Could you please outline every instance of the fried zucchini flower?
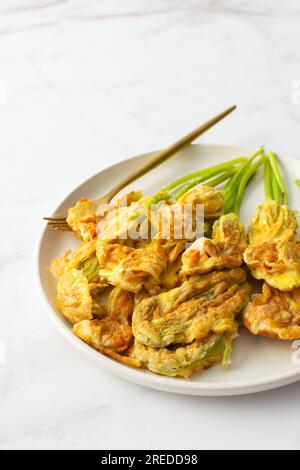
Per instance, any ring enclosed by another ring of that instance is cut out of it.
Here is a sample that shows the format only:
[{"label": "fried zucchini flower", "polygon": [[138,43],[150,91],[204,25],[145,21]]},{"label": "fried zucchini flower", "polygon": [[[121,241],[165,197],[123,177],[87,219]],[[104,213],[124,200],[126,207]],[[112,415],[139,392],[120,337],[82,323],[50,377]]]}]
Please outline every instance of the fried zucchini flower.
[{"label": "fried zucchini flower", "polygon": [[141,367],[141,362],[127,356],[126,352],[133,341],[133,336],[130,324],[134,306],[134,298],[133,294],[118,288],[114,288],[110,295],[108,303],[108,313],[106,318],[99,320],[84,320],[74,325],[73,332],[82,340],[95,349],[127,365],[135,367]]},{"label": "fried zucchini flower", "polygon": [[236,269],[209,274],[205,276],[196,276],[185,282],[179,287],[172,290],[144,300],[135,308],[132,320],[132,326],[135,338],[144,345],[158,348],[181,343],[190,343],[196,339],[202,339],[213,333],[219,334],[236,332],[236,317],[246,305],[249,300],[248,290],[245,286],[246,276],[243,269]]},{"label": "fried zucchini flower", "polygon": [[130,353],[131,357],[153,372],[164,376],[188,378],[194,373],[208,368],[217,363],[221,363],[223,367],[228,367],[231,361],[232,343],[237,334],[237,328],[235,333],[228,333],[220,335],[212,335],[201,341],[196,340],[187,345],[179,345],[173,349],[163,348],[155,348],[146,346],[136,340]]},{"label": "fried zucchini flower", "polygon": [[67,222],[77,237],[86,241],[93,239],[97,234],[97,225],[101,218],[107,215],[111,211],[129,205],[134,202],[139,200],[142,196],[142,192],[131,192],[121,198],[120,198],[114,203],[113,203],[106,208],[101,208],[100,212],[98,212],[99,208],[99,201],[95,199],[81,198],[76,204],[76,205],[68,210]]},{"label": "fried zucchini flower", "polygon": [[244,255],[244,259],[250,270],[254,278],[261,280],[265,280],[269,285],[282,291],[290,291],[300,286],[300,244],[284,240],[280,240],[275,242],[265,242],[259,245],[249,246]]},{"label": "fried zucchini flower", "polygon": [[259,245],[266,242],[285,240],[292,242],[296,240],[297,218],[297,213],[291,210],[285,205],[281,205],[279,201],[268,199],[263,204],[258,206],[256,213],[250,224],[248,236],[250,245]]},{"label": "fried zucchini flower", "polygon": [[82,271],[74,268],[69,268],[64,270],[58,281],[57,288],[57,294],[55,303],[59,311],[73,324],[85,319],[102,318],[106,315],[106,309],[101,301],[101,296],[105,286],[95,283],[89,283]]},{"label": "fried zucchini flower", "polygon": [[178,203],[183,206],[184,205],[191,205],[195,211],[196,205],[203,205],[204,211],[204,215],[205,219],[212,219],[220,217],[224,212],[224,192],[214,188],[207,185],[203,185],[192,189],[183,195],[178,199]]},{"label": "fried zucchini flower", "polygon": [[68,251],[54,259],[50,265],[49,270],[53,276],[58,281],[57,290],[56,305],[58,309],[71,323],[75,323],[85,319],[102,318],[106,315],[106,309],[101,301],[101,297],[103,290],[107,287],[107,283],[100,281],[99,272],[99,264],[96,255],[96,239],[91,241],[82,243],[74,252]]},{"label": "fried zucchini flower", "polygon": [[99,277],[99,264],[96,255],[96,238],[87,242],[83,242],[79,247],[72,252],[70,250],[54,259],[51,263],[49,270],[55,279],[59,279],[62,275],[66,269],[73,269],[81,270],[84,276],[87,278],[88,282],[91,282],[100,284]]},{"label": "fried zucchini flower", "polygon": [[133,339],[132,331],[129,325],[119,323],[110,319],[105,319],[101,320],[84,320],[74,325],[73,330],[75,334],[93,347],[98,350],[104,349],[116,352],[123,352],[128,349],[129,345],[132,343]]},{"label": "fried zucchini flower", "polygon": [[247,246],[245,229],[239,218],[236,214],[231,213],[223,216],[214,223],[212,239],[206,238],[200,238],[186,250],[182,257],[182,274],[186,276],[191,276],[200,273],[207,273],[216,270],[221,270],[227,268],[232,268],[241,266],[243,262],[243,254]]},{"label": "fried zucchini flower", "polygon": [[300,289],[298,288],[289,293],[280,291],[271,287],[265,282],[262,294],[254,295],[251,302],[245,310],[243,318],[245,326],[255,335],[261,335],[283,340],[294,340],[300,338]]},{"label": "fried zucchini flower", "polygon": [[56,305],[59,311],[73,324],[85,319],[88,320],[93,318],[92,310],[93,304],[88,281],[82,273],[81,271],[74,269],[65,270],[58,282],[57,289]]},{"label": "fried zucchini flower", "polygon": [[77,238],[84,240],[90,240],[96,236],[96,226],[99,219],[97,215],[97,204],[94,203],[93,200],[86,198],[81,198],[76,204],[76,205],[68,210],[67,222],[73,231]]},{"label": "fried zucchini flower", "polygon": [[111,292],[108,299],[108,312],[109,318],[121,324],[127,324],[131,325],[131,321],[134,308],[134,294],[125,290],[118,288],[114,288]]},{"label": "fried zucchini flower", "polygon": [[254,277],[260,280],[264,280],[271,286],[283,291],[291,291],[296,287],[300,287],[300,246],[297,242],[297,213],[289,209],[287,205],[287,196],[279,170],[276,158],[274,154],[270,153],[265,164],[265,186],[267,199],[264,204],[259,206],[249,228],[249,240],[250,244],[244,255],[244,259]]},{"label": "fried zucchini flower", "polygon": [[275,155],[270,153],[265,165],[265,186],[267,201],[259,207],[250,227],[249,235],[250,245],[245,253],[244,258],[255,278],[265,280],[262,293],[254,296],[245,310],[243,318],[245,326],[255,335],[261,335],[284,340],[292,340],[300,338],[300,246],[296,239],[297,224],[296,219],[296,212],[289,210],[287,203],[287,197]]},{"label": "fried zucchini flower", "polygon": [[139,292],[144,286],[147,290],[155,285],[159,284],[161,274],[166,270],[168,262],[167,256],[165,252],[161,247],[159,242],[148,245],[144,248],[136,249],[122,245],[116,244],[109,244],[98,241],[97,250],[97,256],[100,267],[100,277],[110,284],[135,293]]}]

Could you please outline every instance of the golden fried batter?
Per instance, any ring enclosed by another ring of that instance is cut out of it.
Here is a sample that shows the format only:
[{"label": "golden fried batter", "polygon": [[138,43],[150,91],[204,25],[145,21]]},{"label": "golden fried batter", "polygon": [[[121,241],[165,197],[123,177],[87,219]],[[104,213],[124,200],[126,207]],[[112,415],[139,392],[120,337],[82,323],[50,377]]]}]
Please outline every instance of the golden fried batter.
[{"label": "golden fried batter", "polygon": [[169,262],[167,270],[163,272],[160,278],[160,286],[162,290],[170,290],[180,285],[182,281],[180,277],[180,273],[182,268],[182,264],[181,257],[178,257],[176,261],[174,262]]},{"label": "golden fried batter", "polygon": [[298,288],[289,293],[280,291],[271,287],[265,283],[262,294],[254,295],[251,303],[249,303],[244,313],[244,325],[255,335],[261,335],[284,340],[294,340],[300,338],[300,289]]},{"label": "golden fried batter", "polygon": [[207,276],[197,277],[185,282],[181,287],[144,300],[137,306],[133,314],[132,325],[134,336],[142,344],[153,347],[165,347],[171,344],[189,343],[196,339],[203,339],[211,333],[221,334],[227,332],[231,333],[236,330],[236,316],[246,305],[249,300],[248,290],[237,284],[245,282],[246,275],[242,269],[227,271],[215,272]]},{"label": "golden fried batter", "polygon": [[195,209],[196,205],[204,205],[204,215],[205,219],[208,219],[220,217],[224,212],[224,192],[216,189],[207,185],[202,185],[192,189],[186,193],[180,198],[178,202],[182,205],[192,205]]},{"label": "golden fried batter", "polygon": [[73,333],[79,338],[91,347],[125,365],[138,368],[143,367],[142,363],[136,359],[120,353],[119,351],[123,351],[127,350],[132,341],[132,335],[130,327],[125,325],[121,325],[115,322],[100,320],[84,320],[73,326]]},{"label": "golden fried batter", "polygon": [[108,302],[108,312],[106,318],[98,320],[85,320],[75,324],[72,331],[81,339],[95,349],[127,365],[137,367],[141,367],[140,362],[120,353],[125,353],[133,341],[133,336],[130,324],[134,306],[134,295],[131,293],[118,288],[114,288],[110,295]]},{"label": "golden fried batter", "polygon": [[96,239],[92,239],[94,240],[87,241],[82,243],[74,250],[69,258],[68,262],[68,266],[72,268],[80,269],[82,265],[82,263],[96,253]]},{"label": "golden fried batter", "polygon": [[67,222],[77,237],[87,241],[93,239],[97,234],[97,225],[100,219],[106,216],[108,212],[117,208],[128,205],[135,201],[139,200],[142,196],[141,192],[132,192],[119,199],[114,203],[105,208],[101,208],[101,212],[99,212],[98,201],[86,198],[83,198],[78,201],[75,206],[69,209],[68,212]]},{"label": "golden fried batter", "polygon": [[96,288],[102,290],[107,287],[108,284],[100,280],[99,269],[99,265],[96,254],[96,238],[87,242],[83,242],[77,249],[72,252],[70,250],[54,259],[48,269],[56,280],[59,280],[63,275],[65,271],[75,269],[81,271],[84,277],[88,280],[91,289]]},{"label": "golden fried batter", "polygon": [[256,279],[265,280],[269,285],[282,291],[291,291],[296,287],[300,287],[300,244],[284,240],[280,240],[276,242],[270,241],[257,246],[249,246],[244,255],[244,259],[252,274]]},{"label": "golden fried batter", "polygon": [[99,222],[97,226],[97,236],[104,242],[125,244],[130,246],[134,244],[137,240],[149,238],[150,228],[150,212],[146,207],[139,203],[134,203],[127,207],[119,207],[107,213]]},{"label": "golden fried batter", "polygon": [[90,240],[96,236],[96,226],[99,219],[97,215],[97,205],[95,205],[91,199],[86,198],[82,198],[77,202],[75,206],[69,209],[68,212],[67,222],[77,237],[83,240]]},{"label": "golden fried batter", "polygon": [[74,325],[73,329],[74,333],[95,349],[99,349],[103,348],[112,350],[116,352],[122,352],[128,349],[133,340],[132,330],[130,326],[126,324],[121,324],[110,319],[105,319],[101,320],[84,320]]},{"label": "golden fried batter", "polygon": [[286,240],[292,242],[296,240],[297,220],[297,212],[290,210],[287,206],[283,206],[278,202],[270,199],[258,207],[255,215],[251,222],[248,235],[250,245],[259,245],[263,243],[273,242],[281,240]]},{"label": "golden fried batter", "polygon": [[70,270],[65,270],[59,279],[57,287],[57,292],[56,305],[60,312],[72,323],[76,323],[82,320],[89,320],[93,318],[92,310],[93,308],[93,304],[88,281],[82,273],[81,271],[74,269],[68,269]]},{"label": "golden fried batter", "polygon": [[97,250],[97,256],[100,267],[100,276],[110,284],[135,293],[141,290],[143,287],[150,288],[159,283],[161,274],[166,270],[168,262],[166,253],[161,247],[159,242],[153,242],[144,248],[136,249],[122,245],[116,244],[109,244],[98,241]]},{"label": "golden fried batter", "polygon": [[232,343],[237,334],[237,330],[231,334],[212,335],[201,341],[197,340],[187,345],[180,345],[176,348],[169,349],[165,348],[154,348],[145,346],[136,340],[133,347],[130,352],[131,357],[137,360],[151,371],[155,373],[167,376],[188,378],[194,373],[208,368],[217,363],[222,363],[223,367],[227,367],[230,363],[232,348]]},{"label": "golden fried batter", "polygon": [[131,320],[134,308],[134,294],[125,290],[118,288],[114,288],[109,296],[108,303],[108,310],[110,319],[116,321],[121,324],[131,324]]},{"label": "golden fried batter", "polygon": [[102,297],[104,290],[105,292],[106,286],[102,286],[101,284],[95,283],[89,283],[90,294],[92,298],[92,311],[93,319],[102,319],[108,316],[108,311],[107,306],[103,304]]},{"label": "golden fried batter", "polygon": [[214,225],[212,239],[204,238],[199,239],[183,254],[182,259],[183,266],[182,271],[182,275],[191,276],[200,273],[207,273],[216,270],[221,270],[225,268],[232,268],[241,266],[243,262],[243,254],[247,246],[245,229],[243,225],[236,214],[228,214],[221,217]]},{"label": "golden fried batter", "polygon": [[71,250],[68,250],[68,251],[57,257],[53,259],[49,267],[47,268],[49,272],[53,275],[54,279],[58,280],[62,276],[67,265]]}]

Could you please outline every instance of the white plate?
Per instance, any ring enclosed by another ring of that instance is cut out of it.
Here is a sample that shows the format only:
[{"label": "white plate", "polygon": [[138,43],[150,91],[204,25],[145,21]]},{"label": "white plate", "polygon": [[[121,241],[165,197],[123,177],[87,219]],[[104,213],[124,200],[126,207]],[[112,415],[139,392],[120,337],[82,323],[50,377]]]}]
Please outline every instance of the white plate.
[{"label": "white plate", "polygon": [[[295,353],[291,343],[253,336],[243,328],[234,346],[232,367],[225,371],[218,366],[214,366],[209,370],[195,375],[189,380],[162,377],[148,372],[127,367],[97,352],[73,335],[70,325],[53,306],[55,295],[55,282],[45,268],[49,264],[51,259],[69,248],[78,245],[71,234],[53,232],[46,226],[39,239],[36,254],[36,276],[38,287],[43,303],[51,318],[60,330],[73,344],[98,361],[99,366],[127,380],[149,387],[169,392],[194,395],[219,396],[244,394],[276,388],[300,380],[300,360],[298,365],[293,364],[292,358]],[[190,172],[242,155],[250,155],[254,150],[234,146],[214,145],[193,145],[182,152],[132,185],[131,188],[143,189],[145,194],[152,194],[167,183]],[[52,213],[64,213],[82,196],[97,197],[105,193],[123,176],[147,159],[152,154],[145,154],[120,163],[97,174],[75,189]],[[248,191],[241,212],[241,218],[247,225],[258,204],[265,200],[262,172],[254,178]],[[291,208],[300,209],[299,204],[300,189],[292,182],[296,178],[300,178],[300,162],[284,157],[286,183],[289,193]]]}]

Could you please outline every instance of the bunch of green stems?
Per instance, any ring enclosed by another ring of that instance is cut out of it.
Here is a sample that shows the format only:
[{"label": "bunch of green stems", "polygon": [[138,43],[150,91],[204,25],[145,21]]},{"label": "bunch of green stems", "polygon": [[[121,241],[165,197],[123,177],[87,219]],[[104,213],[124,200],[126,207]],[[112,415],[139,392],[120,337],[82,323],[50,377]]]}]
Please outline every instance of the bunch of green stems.
[{"label": "bunch of green stems", "polygon": [[258,151],[253,154],[250,158],[240,157],[234,159],[199,171],[188,174],[176,180],[163,188],[146,202],[149,207],[163,200],[174,198],[178,200],[188,191],[197,186],[204,183],[212,187],[215,187],[226,182],[224,189],[225,194],[224,207],[224,212],[228,213],[232,212],[239,213],[241,204],[244,196],[247,185],[258,169],[268,160],[264,153],[263,146]]},{"label": "bunch of green stems", "polygon": [[264,153],[264,148],[262,147],[250,157],[229,180],[225,187],[225,193],[224,212],[227,213],[234,212],[237,214],[239,214],[240,209],[247,185],[251,179],[255,174],[260,167],[265,164],[267,158]]},{"label": "bunch of green stems", "polygon": [[193,188],[204,183],[212,187],[215,187],[227,181],[236,174],[247,161],[247,157],[239,157],[227,162],[215,165],[211,167],[188,174],[176,180],[164,187],[146,202],[148,207],[149,207],[164,200],[174,199],[178,200],[186,193]]},{"label": "bunch of green stems", "polygon": [[282,205],[288,205],[288,199],[287,194],[279,168],[277,156],[273,152],[269,152],[266,158],[264,168],[265,190],[266,199],[270,199],[274,200],[278,202]]}]

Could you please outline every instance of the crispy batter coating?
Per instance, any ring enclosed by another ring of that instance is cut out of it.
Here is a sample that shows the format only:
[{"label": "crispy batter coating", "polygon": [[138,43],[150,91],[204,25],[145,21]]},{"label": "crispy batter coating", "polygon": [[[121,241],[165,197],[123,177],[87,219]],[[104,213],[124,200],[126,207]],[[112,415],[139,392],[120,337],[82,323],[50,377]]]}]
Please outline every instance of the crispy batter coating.
[{"label": "crispy batter coating", "polygon": [[159,283],[161,274],[166,270],[168,261],[166,254],[161,247],[159,242],[153,242],[143,248],[137,249],[117,244],[109,244],[98,241],[97,250],[97,256],[100,267],[100,276],[110,284],[135,293],[140,291],[143,287],[150,288]]},{"label": "crispy batter coating", "polygon": [[254,295],[244,312],[243,318],[245,326],[255,335],[261,335],[283,340],[294,340],[300,338],[300,289],[298,288],[289,293],[280,291],[271,287],[265,283],[262,294]]},{"label": "crispy batter coating", "polygon": [[121,324],[110,319],[104,319],[100,320],[84,320],[74,325],[73,329],[74,333],[87,343],[97,350],[103,348],[112,350],[119,353],[128,349],[133,340],[132,330],[130,326],[126,324]]},{"label": "crispy batter coating", "polygon": [[237,330],[233,334],[212,335],[201,341],[197,340],[190,344],[171,349],[165,348],[154,348],[146,346],[136,340],[130,353],[133,358],[139,361],[151,371],[158,374],[173,377],[179,377],[188,378],[194,373],[208,368],[217,363],[221,363],[226,368],[230,363],[233,340],[237,334]]},{"label": "crispy batter coating", "polygon": [[49,267],[47,268],[49,272],[53,275],[54,279],[58,280],[63,274],[66,267],[68,263],[68,260],[71,252],[69,249],[68,251],[57,257],[53,259]]},{"label": "crispy batter coating", "polygon": [[96,226],[99,219],[97,215],[97,206],[93,202],[93,200],[86,198],[81,198],[76,204],[76,205],[68,210],[67,222],[77,237],[83,240],[90,240],[96,236]]},{"label": "crispy batter coating", "polygon": [[207,273],[216,270],[221,270],[225,268],[232,268],[241,266],[243,262],[243,254],[247,246],[246,235],[244,227],[236,214],[228,214],[221,217],[214,225],[212,239],[204,238],[199,239],[183,254],[182,259],[183,266],[182,269],[182,274],[186,276],[191,276],[200,273]]},{"label": "crispy batter coating", "polygon": [[284,240],[280,240],[276,242],[268,242],[255,246],[250,245],[244,254],[244,259],[254,277],[259,280],[264,279],[269,285],[282,291],[291,291],[296,287],[300,287],[300,244]]},{"label": "crispy batter coating", "polygon": [[196,214],[193,209],[193,207],[185,207],[176,202],[165,202],[157,207],[156,210],[152,210],[150,215],[151,219],[151,232],[152,238],[160,239],[168,243],[194,241],[196,237],[196,221],[198,221],[198,229],[200,233],[204,233],[204,221],[201,219],[202,213],[200,215],[200,220],[196,219]]},{"label": "crispy batter coating", "polygon": [[227,271],[215,272],[206,276],[198,276],[187,281],[180,287],[144,300],[135,308],[132,321],[132,326],[135,338],[144,345],[155,347],[165,347],[171,344],[189,343],[196,339],[202,339],[212,333],[219,334],[236,331],[236,316],[246,305],[249,300],[248,290],[238,285],[245,282],[246,276],[242,269]]},{"label": "crispy batter coating", "polygon": [[84,320],[74,325],[73,330],[74,334],[87,344],[103,354],[108,356],[125,365],[138,368],[143,366],[139,360],[120,353],[126,351],[132,342],[132,334],[130,326],[122,325],[118,323],[105,320]]},{"label": "crispy batter coating", "polygon": [[78,201],[75,206],[69,209],[68,212],[67,222],[74,232],[77,237],[86,241],[93,239],[97,234],[97,225],[101,218],[106,216],[108,212],[117,208],[126,206],[141,198],[141,192],[131,192],[119,199],[114,203],[105,208],[101,208],[99,212],[98,202],[94,200],[86,198],[83,198]]},{"label": "crispy batter coating", "polygon": [[108,310],[107,315],[104,319],[85,320],[75,324],[72,331],[81,339],[95,349],[126,365],[137,367],[142,367],[141,363],[135,359],[131,358],[124,354],[132,343],[133,339],[132,329],[130,325],[134,306],[134,295],[131,293],[115,287],[110,294],[108,301]]},{"label": "crispy batter coating", "polygon": [[204,215],[205,219],[208,219],[220,217],[224,212],[224,192],[216,189],[207,185],[202,185],[192,189],[186,193],[180,198],[178,202],[182,205],[192,205],[194,208],[197,205],[204,205]]},{"label": "crispy batter coating", "polygon": [[89,283],[90,294],[92,298],[92,311],[93,319],[102,319],[108,316],[108,310],[106,306],[103,302],[102,295],[106,288],[106,286],[102,286],[101,284],[95,283]]},{"label": "crispy batter coating", "polygon": [[93,308],[93,304],[88,281],[82,273],[82,272],[73,268],[64,271],[58,282],[57,289],[56,305],[60,312],[73,324],[85,319],[89,320],[93,318],[92,310]]},{"label": "crispy batter coating", "polygon": [[131,324],[131,320],[134,308],[134,294],[125,290],[118,288],[114,288],[109,296],[108,303],[108,310],[110,319],[116,321],[121,324]]},{"label": "crispy batter coating", "polygon": [[110,211],[103,217],[102,217],[97,226],[97,235],[103,242],[116,243],[122,243],[130,246],[138,240],[149,238],[150,228],[150,211],[140,203],[137,202],[125,207],[123,206],[114,208],[114,210]]},{"label": "crispy batter coating", "polygon": [[167,270],[163,272],[160,278],[160,286],[162,290],[170,290],[180,285],[182,281],[180,277],[180,273],[182,268],[182,264],[181,257],[178,257],[176,261],[174,262],[170,262],[169,261]]},{"label": "crispy batter coating", "polygon": [[71,254],[68,261],[68,266],[72,268],[80,269],[82,265],[82,263],[94,254],[95,254],[96,250],[96,239],[92,239],[92,240],[81,243]]},{"label": "crispy batter coating", "polygon": [[95,239],[83,243],[72,252],[70,250],[52,260],[50,267],[48,269],[56,280],[60,279],[66,270],[76,269],[81,271],[91,285],[89,287],[96,287],[102,290],[108,286],[108,284],[100,280],[99,269],[100,268],[96,254],[96,239]]},{"label": "crispy batter coating", "polygon": [[67,267],[72,268],[81,269],[84,275],[88,280],[89,282],[93,282],[95,283],[100,281],[99,270],[99,265],[96,254],[96,238],[89,241],[84,242],[75,250],[74,250],[67,263]]},{"label": "crispy batter coating", "polygon": [[263,243],[273,242],[281,240],[285,240],[293,242],[296,241],[297,219],[297,213],[291,210],[286,206],[282,206],[279,202],[272,200],[268,200],[263,204],[258,207],[256,213],[251,222],[248,235],[250,245],[259,245]]}]

